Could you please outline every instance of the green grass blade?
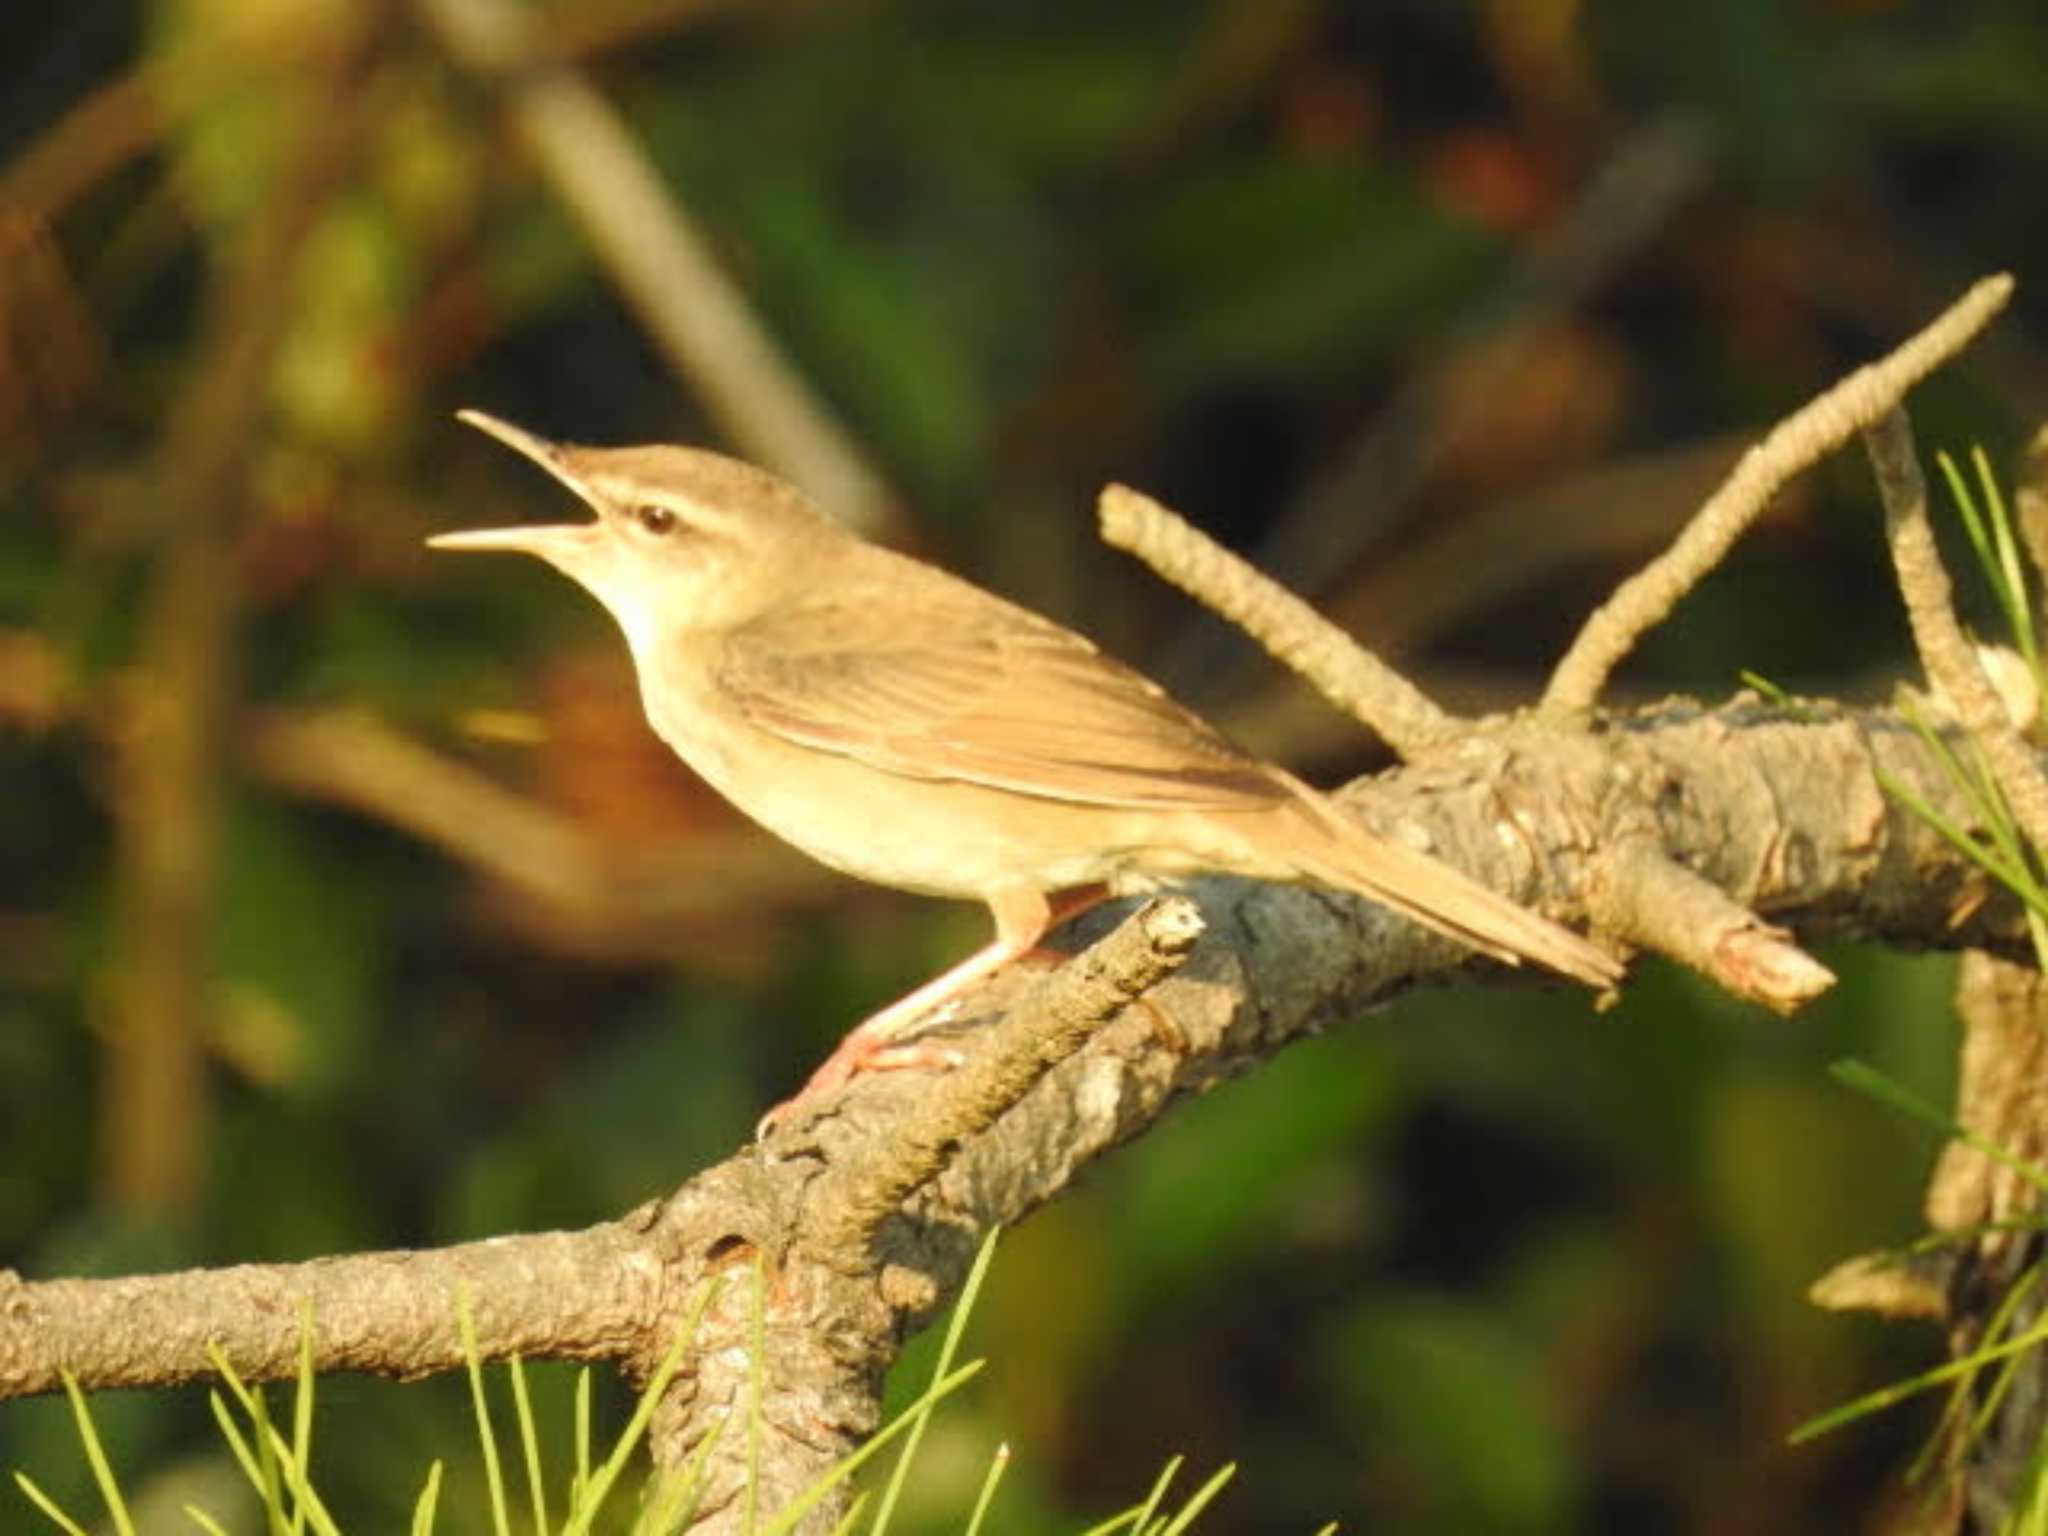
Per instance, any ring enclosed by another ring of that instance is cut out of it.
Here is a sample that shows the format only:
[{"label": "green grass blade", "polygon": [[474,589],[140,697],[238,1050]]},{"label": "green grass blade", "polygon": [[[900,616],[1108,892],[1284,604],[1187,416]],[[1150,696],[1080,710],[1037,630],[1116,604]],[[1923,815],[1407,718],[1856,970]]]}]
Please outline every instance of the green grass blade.
[{"label": "green grass blade", "polygon": [[[2010,551],[2010,529],[2001,525],[1997,512],[1988,515],[1979,508],[1954,458],[1945,451],[1937,454],[1937,461],[1974,552],[1978,564],[2010,628],[2016,633],[2024,621],[2025,589],[2023,579],[2016,588],[2010,583],[2017,570],[2008,564],[2005,557]],[[1995,504],[2002,513],[2002,499]]]},{"label": "green grass blade", "polygon": [[[1903,1477],[1908,1486],[1916,1485],[1938,1468],[1954,1467],[1982,1433],[1988,1421],[1990,1406],[2003,1396],[2002,1383],[2010,1379],[2023,1357],[2014,1355],[2001,1365],[1999,1382],[1986,1397],[1986,1411],[1972,1419],[1970,1413],[1970,1397],[1984,1363],[1979,1362],[1979,1369],[1958,1377],[1933,1430]],[[1984,1342],[1993,1343],[2005,1336],[2020,1305],[2041,1276],[2038,1264],[2024,1273],[2007,1291],[1983,1331]]]},{"label": "green grass blade", "polygon": [[437,1458],[430,1467],[426,1483],[416,1503],[411,1528],[411,1536],[431,1536],[435,1522],[443,1475],[443,1462]]},{"label": "green grass blade", "polygon": [[833,1529],[832,1536],[850,1536],[866,1512],[868,1495],[865,1490],[856,1494],[846,1513]]},{"label": "green grass blade", "polygon": [[2007,603],[2009,619],[2014,641],[2031,667],[2036,660],[2032,610],[2025,571],[2013,531],[2012,519],[1986,453],[1980,445],[1973,447],[1972,458],[1996,548],[2000,577]]},{"label": "green grass blade", "polygon": [[14,1474],[15,1479],[25,1496],[48,1518],[69,1536],[90,1536],[85,1528],[70,1517],[26,1474],[17,1470]]},{"label": "green grass blade", "polygon": [[275,1497],[266,1497],[266,1490],[257,1455],[242,1434],[221,1394],[216,1390],[209,1393],[210,1405],[217,1425],[247,1479],[260,1498],[266,1498],[267,1507],[276,1509],[278,1501]]},{"label": "green grass blade", "polygon": [[[313,1365],[313,1340],[314,1314],[310,1297],[302,1300],[298,1376],[294,1404],[292,1459],[299,1485],[309,1484],[309,1478],[315,1392],[315,1373]],[[292,1536],[303,1536],[308,1512],[303,1501],[295,1504],[291,1526]]]},{"label": "green grass blade", "polygon": [[207,1512],[189,1503],[181,1506],[182,1512],[197,1526],[209,1536],[229,1536],[224,1527]]},{"label": "green grass blade", "polygon": [[2038,877],[2038,857],[2020,830],[1997,778],[1981,746],[1973,737],[1969,743],[1975,774],[1972,801],[1982,808],[1980,813],[2006,867],[2017,872],[2005,882],[2023,902],[2030,922],[2048,908],[2048,897]]},{"label": "green grass blade", "polygon": [[338,1536],[333,1522],[308,1482],[295,1480],[287,1445],[265,1416],[262,1395],[251,1393],[213,1347],[214,1365],[249,1413],[256,1440],[253,1446],[235,1421],[231,1410],[218,1391],[209,1392],[209,1401],[217,1426],[262,1504],[269,1529],[280,1534],[287,1529],[286,1492],[307,1509],[307,1517],[321,1536]]},{"label": "green grass blade", "polygon": [[673,1536],[694,1520],[702,1497],[705,1467],[729,1420],[717,1420],[683,1466],[670,1473],[657,1475],[659,1482],[655,1490],[658,1510],[653,1501],[645,1504],[634,1526],[634,1536]]},{"label": "green grass blade", "polygon": [[507,1502],[494,1428],[484,1387],[481,1363],[468,1287],[457,1287],[456,1311],[487,1480],[495,1536],[511,1536]]},{"label": "green grass blade", "polygon": [[1144,1507],[1140,1505],[1125,1511],[1085,1531],[1081,1536],[1111,1536],[1127,1528],[1134,1528],[1136,1522],[1144,1515]]},{"label": "green grass blade", "polygon": [[2041,1192],[2048,1195],[2048,1171],[2015,1156],[1860,1061],[1846,1060],[1834,1063],[1829,1070],[1841,1083],[1875,1098],[1899,1112],[1924,1123],[1965,1144],[2021,1177]]},{"label": "green grass blade", "polygon": [[[273,1462],[285,1476],[287,1488],[298,1507],[305,1510],[307,1520],[317,1536],[341,1536],[338,1527],[309,1481],[299,1478],[289,1458],[289,1447],[281,1434],[273,1427],[266,1426]],[[273,1518],[282,1518],[281,1502],[273,1508]]]},{"label": "green grass blade", "polygon": [[1973,800],[1981,808],[1987,829],[2005,859],[2014,866],[2032,874],[2026,851],[2026,844],[1994,772],[1975,738],[1970,739]]},{"label": "green grass blade", "polygon": [[1129,1525],[1133,1530],[1142,1532],[1152,1519],[1170,1484],[1183,1463],[1184,1457],[1174,1456],[1164,1467],[1145,1500],[1137,1506],[1089,1530],[1083,1536],[1107,1536]]},{"label": "green grass blade", "polygon": [[135,1536],[133,1522],[95,1427],[83,1392],[74,1374],[67,1370],[61,1375],[81,1440],[90,1466],[118,1536]]},{"label": "green grass blade", "polygon": [[1787,1435],[1788,1445],[1803,1444],[1842,1425],[1895,1405],[1931,1388],[1951,1382],[1961,1375],[1981,1370],[1985,1364],[2037,1346],[2048,1340],[2048,1318],[2043,1319],[2024,1334],[2000,1344],[1986,1347],[1961,1360],[1953,1361],[1864,1395],[1802,1423]]},{"label": "green grass blade", "polygon": [[888,1425],[871,1437],[867,1442],[829,1470],[774,1517],[762,1536],[784,1536],[796,1527],[836,1484],[848,1477],[909,1428],[918,1413],[954,1391],[979,1374],[984,1362],[976,1361],[964,1366],[926,1390]]},{"label": "green grass blade", "polygon": [[1738,670],[1737,676],[1742,685],[1757,693],[1769,703],[1782,706],[1791,703],[1790,696],[1781,685],[1757,672],[1746,668]]},{"label": "green grass blade", "polygon": [[[1974,765],[1966,765],[1940,733],[1933,730],[1909,704],[1901,710],[1909,725],[1942,764],[1945,775],[1963,791],[1978,819],[1984,824],[2013,873],[2008,880],[2031,883],[2025,859],[2020,855],[2020,840],[2008,808],[1993,776],[1973,745]],[[1984,851],[1976,840],[1960,833],[1968,846],[1977,849],[1980,860]]]},{"label": "green grass blade", "polygon": [[2031,911],[2038,903],[2048,907],[2048,896],[2026,871],[2011,864],[1963,831],[1908,784],[1880,768],[1876,774],[1880,786],[1931,827],[1964,857],[1971,860],[2019,897]]},{"label": "green grass blade", "polygon": [[979,1536],[985,1515],[992,1503],[996,1489],[1010,1461],[1011,1454],[1008,1443],[998,1445],[975,1502],[964,1536]]},{"label": "green grass blade", "polygon": [[1150,1525],[1169,1487],[1184,1463],[1185,1457],[1177,1455],[1169,1460],[1137,1513],[1134,1529],[1143,1534]]},{"label": "green grass blade", "polygon": [[590,1483],[591,1471],[591,1371],[586,1365],[579,1371],[574,1399],[575,1472],[572,1481],[570,1500],[572,1509],[579,1504]]},{"label": "green grass blade", "polygon": [[[2025,1357],[2015,1354],[2002,1362],[1978,1412],[1971,1420],[1953,1453],[1957,1459],[1985,1435],[2015,1382]],[[1983,1339],[1992,1344],[2007,1336],[2017,1313],[2042,1278],[2042,1266],[2037,1263],[2029,1268],[2007,1291],[1986,1326]]]},{"label": "green grass blade", "polygon": [[318,1536],[339,1536],[338,1527],[307,1479],[299,1475],[284,1438],[269,1421],[261,1394],[253,1392],[240,1378],[216,1343],[208,1346],[209,1360],[249,1417],[256,1434],[260,1455],[249,1452],[218,1393],[211,1393],[216,1419],[258,1492],[264,1496],[273,1528],[277,1530],[283,1518],[282,1501],[275,1491],[265,1493],[264,1467],[282,1475],[293,1498],[305,1508],[307,1519]]},{"label": "green grass blade", "polygon": [[528,1479],[535,1536],[547,1536],[551,1525],[548,1519],[544,1471],[541,1462],[537,1431],[521,1358],[515,1354],[509,1359],[508,1366],[512,1383],[516,1414]]},{"label": "green grass blade", "polygon": [[718,1438],[722,1423],[716,1425],[681,1468],[668,1472],[656,1471],[644,1493],[642,1505],[631,1528],[632,1536],[678,1536],[696,1519],[702,1495],[703,1467],[711,1446]]},{"label": "green grass blade", "polygon": [[263,1506],[272,1536],[287,1536],[283,1491],[267,1434],[268,1422],[262,1399],[241,1380],[216,1343],[207,1347],[210,1362],[255,1430],[254,1444],[245,1437],[218,1389],[208,1393],[215,1421]]},{"label": "green grass blade", "polygon": [[1165,1527],[1162,1536],[1181,1536],[1206,1507],[1215,1499],[1236,1474],[1236,1464],[1227,1464],[1200,1487],[1170,1524]]},{"label": "green grass blade", "polygon": [[261,1388],[249,1388],[247,1396],[247,1404],[262,1483],[265,1510],[272,1536],[291,1536],[285,1494],[289,1481],[279,1464],[278,1440],[268,1414],[267,1396]]},{"label": "green grass blade", "polygon": [[572,1510],[563,1536],[582,1536],[616,1484],[653,1415],[657,1403],[673,1377],[697,1331],[705,1311],[718,1287],[716,1281],[701,1288],[669,1349],[637,1401],[632,1415],[604,1463],[586,1480],[583,1500]]},{"label": "green grass blade", "polygon": [[[1971,451],[1979,489],[1974,495],[1952,456],[1943,451],[1936,458],[1979,564],[2001,610],[2017,649],[2039,677],[2039,658],[2027,578],[2014,535],[2011,517],[1990,462],[1981,445]],[[1976,494],[1983,497],[1981,512]]]},{"label": "green grass blade", "polygon": [[1989,573],[1997,564],[1985,525],[1958,465],[1951,454],[1944,450],[1936,454],[1937,464],[1948,486],[1959,517],[1981,567]]},{"label": "green grass blade", "polygon": [[[992,1228],[979,1247],[942,1340],[932,1376],[935,1380],[947,1375],[956,1356],[970,1316],[988,1272],[1000,1233],[1000,1227]],[[877,1536],[885,1532],[929,1422],[930,1409],[922,1412],[909,1430],[878,1505],[871,1531]]]}]

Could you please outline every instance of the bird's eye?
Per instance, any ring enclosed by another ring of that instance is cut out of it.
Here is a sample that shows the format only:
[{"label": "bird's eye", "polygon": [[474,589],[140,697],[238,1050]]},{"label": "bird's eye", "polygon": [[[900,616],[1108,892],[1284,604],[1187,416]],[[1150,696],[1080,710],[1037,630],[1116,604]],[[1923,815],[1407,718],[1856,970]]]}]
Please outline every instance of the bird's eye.
[{"label": "bird's eye", "polygon": [[656,504],[643,504],[634,508],[632,515],[644,531],[655,536],[665,536],[674,530],[679,520],[677,514],[670,508]]}]

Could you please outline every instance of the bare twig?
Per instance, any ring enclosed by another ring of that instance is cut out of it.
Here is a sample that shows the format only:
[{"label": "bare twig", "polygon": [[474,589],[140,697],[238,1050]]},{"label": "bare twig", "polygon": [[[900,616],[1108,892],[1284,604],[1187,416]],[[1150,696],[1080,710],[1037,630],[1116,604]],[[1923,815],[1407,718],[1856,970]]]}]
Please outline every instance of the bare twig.
[{"label": "bare twig", "polygon": [[[1416,372],[1373,419],[1335,471],[1308,490],[1254,556],[1282,584],[1309,590],[1348,566],[1403,514],[1454,442],[1445,417],[1451,371],[1484,350],[1480,391],[1492,392],[1513,379],[1546,324],[1574,310],[1708,182],[1719,156],[1711,134],[1697,115],[1675,110],[1637,124],[1585,186],[1574,205],[1532,245],[1506,282],[1435,342],[1436,364]],[[1210,679],[1218,668],[1217,643],[1204,636],[1174,647],[1176,682]]]},{"label": "bare twig", "polygon": [[1926,490],[1905,412],[1894,406],[1863,429],[1885,512],[1888,541],[1918,653],[1930,679],[1953,708],[1958,721],[1981,748],[2024,834],[2035,848],[2048,848],[2048,779],[1985,672],[1978,655],[1954,613],[1951,582],[1941,562],[1927,510]]},{"label": "bare twig", "polygon": [[[1204,930],[1202,918],[1191,902],[1170,897],[1143,908],[1079,960],[1062,968],[993,1026],[985,1047],[961,1068],[946,1075],[924,1102],[904,1117],[877,1159],[838,1165],[825,1177],[841,1186],[821,1191],[821,1206],[833,1215],[808,1238],[821,1260],[866,1263],[870,1243],[881,1225],[948,1163],[957,1148],[988,1127],[1052,1069],[1083,1046],[1103,1026],[1178,968]],[[766,1149],[774,1156],[779,1132]]]},{"label": "bare twig", "polygon": [[1621,584],[1607,602],[1590,617],[1553,674],[1542,702],[1547,711],[1568,711],[1591,707],[1614,670],[1645,632],[1664,620],[1686,594],[1713,570],[1785,482],[1884,414],[1912,387],[1969,342],[2007,302],[2013,290],[2012,277],[2002,274],[1981,280],[1940,317],[1885,358],[1856,371],[1778,425],[1744,457],[1723,487],[1703,506],[1670,549]]},{"label": "bare twig", "polygon": [[1719,888],[1666,857],[1657,846],[1628,841],[1601,849],[1587,904],[1596,926],[1650,947],[1711,978],[1732,993],[1786,1014],[1797,1010],[1834,985],[1835,975],[1795,943],[1787,931],[1767,923]]},{"label": "bare twig", "polygon": [[785,474],[859,531],[873,536],[894,521],[894,500],[886,484],[780,349],[716,258],[709,242],[598,93],[566,65],[530,69],[536,44],[527,13],[504,0],[419,0],[450,53],[473,70],[499,80],[507,110],[540,167],[655,340],[742,451]]},{"label": "bare twig", "polygon": [[1314,611],[1312,607],[1142,493],[1114,483],[1103,490],[1098,507],[1104,541],[1135,554],[1165,578],[1243,629],[1339,707],[1378,733],[1395,750],[1408,757],[1446,738],[1456,724],[1415,687]]}]

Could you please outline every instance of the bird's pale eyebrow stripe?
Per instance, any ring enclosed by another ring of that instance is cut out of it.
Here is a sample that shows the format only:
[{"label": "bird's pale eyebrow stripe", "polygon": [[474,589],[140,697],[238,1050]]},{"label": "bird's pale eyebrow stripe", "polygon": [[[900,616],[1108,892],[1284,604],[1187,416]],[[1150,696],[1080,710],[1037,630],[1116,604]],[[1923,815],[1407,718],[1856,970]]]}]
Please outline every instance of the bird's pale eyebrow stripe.
[{"label": "bird's pale eyebrow stripe", "polygon": [[621,480],[601,483],[597,488],[605,503],[629,515],[642,506],[658,506],[674,513],[684,527],[692,532],[715,537],[731,535],[742,522],[728,511],[691,497],[657,491]]}]

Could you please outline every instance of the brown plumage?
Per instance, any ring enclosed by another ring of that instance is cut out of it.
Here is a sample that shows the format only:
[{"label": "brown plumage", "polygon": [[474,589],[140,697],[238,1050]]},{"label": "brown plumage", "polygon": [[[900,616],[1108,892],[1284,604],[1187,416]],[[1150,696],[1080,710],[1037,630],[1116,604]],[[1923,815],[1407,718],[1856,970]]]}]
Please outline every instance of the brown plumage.
[{"label": "brown plumage", "polygon": [[1048,927],[1090,900],[1207,870],[1348,888],[1510,963],[1530,958],[1599,988],[1617,981],[1621,965],[1597,946],[1425,855],[1367,831],[1293,776],[1244,752],[1150,681],[1067,629],[932,567],[858,539],[773,476],[714,454],[679,448],[593,449],[558,446],[471,411],[464,418],[534,459],[593,506],[597,522],[441,536],[438,547],[522,550],[545,558],[589,589],[617,617],[633,651],[649,721],[682,758],[756,820],[826,863],[884,885],[986,901],[998,927],[993,944],[859,1027],[805,1091],[816,1092],[871,1062],[930,1058],[891,1044],[908,1023],[1039,942]]}]

